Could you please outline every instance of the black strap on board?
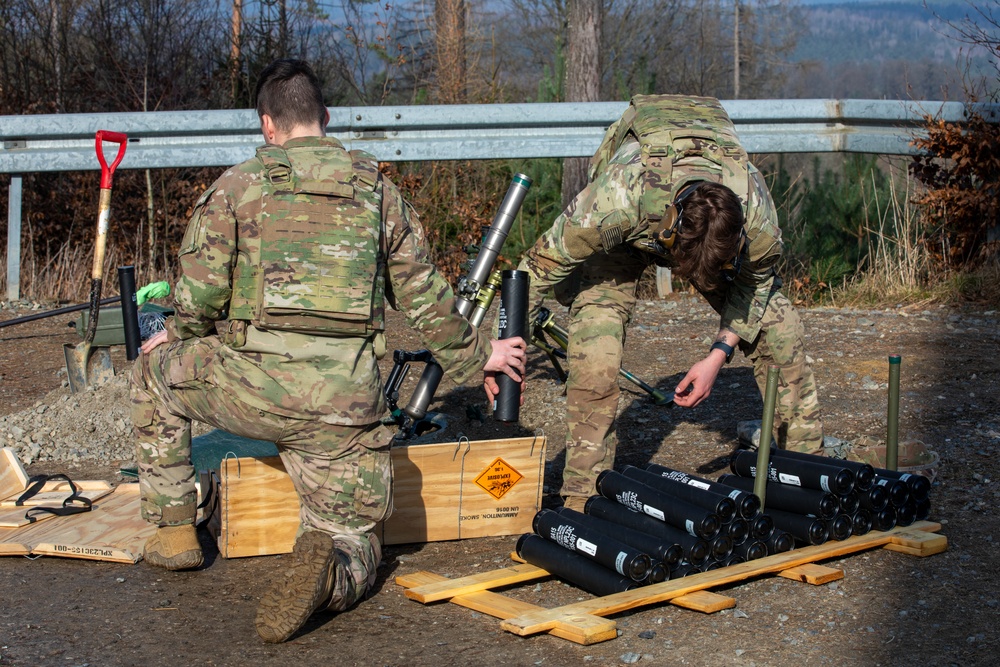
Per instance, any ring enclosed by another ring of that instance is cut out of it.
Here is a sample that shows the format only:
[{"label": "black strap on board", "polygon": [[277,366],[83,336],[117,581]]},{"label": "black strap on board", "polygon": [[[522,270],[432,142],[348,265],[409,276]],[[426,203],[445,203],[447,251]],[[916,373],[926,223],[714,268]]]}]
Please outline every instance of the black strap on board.
[{"label": "black strap on board", "polygon": [[15,502],[15,506],[23,506],[24,502],[38,494],[48,481],[65,481],[70,485],[71,494],[62,503],[62,507],[38,506],[29,508],[25,515],[25,519],[32,523],[36,522],[38,514],[53,514],[59,516],[64,516],[91,511],[93,502],[88,498],[79,495],[79,489],[73,481],[64,473],[50,475],[42,474],[31,476],[28,481],[29,485]]}]

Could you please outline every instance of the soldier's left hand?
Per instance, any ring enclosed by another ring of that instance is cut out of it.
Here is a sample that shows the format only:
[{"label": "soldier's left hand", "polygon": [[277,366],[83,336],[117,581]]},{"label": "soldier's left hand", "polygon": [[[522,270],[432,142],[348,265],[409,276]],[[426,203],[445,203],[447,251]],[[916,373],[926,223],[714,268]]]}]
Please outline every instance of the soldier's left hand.
[{"label": "soldier's left hand", "polygon": [[490,340],[493,352],[484,368],[484,389],[491,403],[499,392],[499,387],[496,380],[497,373],[503,373],[521,385],[523,402],[524,376],[526,353],[526,343],[521,337],[499,340]]}]

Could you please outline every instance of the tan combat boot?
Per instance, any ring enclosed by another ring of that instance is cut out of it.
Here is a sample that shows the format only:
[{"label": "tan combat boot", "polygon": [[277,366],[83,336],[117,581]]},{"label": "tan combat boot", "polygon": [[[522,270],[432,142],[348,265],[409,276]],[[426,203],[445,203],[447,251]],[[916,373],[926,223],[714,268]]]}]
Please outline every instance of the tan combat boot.
[{"label": "tan combat boot", "polygon": [[315,531],[307,531],[298,537],[293,548],[292,562],[279,576],[278,580],[262,597],[256,614],[255,625],[258,634],[263,641],[270,643],[284,642],[303,626],[313,613],[326,605],[332,594],[334,579],[334,568],[337,554],[332,537],[326,533]]},{"label": "tan combat boot", "polygon": [[154,535],[146,541],[143,554],[145,560],[152,565],[174,571],[197,568],[203,564],[203,554],[197,536],[195,526],[191,524],[184,525],[159,527]]}]

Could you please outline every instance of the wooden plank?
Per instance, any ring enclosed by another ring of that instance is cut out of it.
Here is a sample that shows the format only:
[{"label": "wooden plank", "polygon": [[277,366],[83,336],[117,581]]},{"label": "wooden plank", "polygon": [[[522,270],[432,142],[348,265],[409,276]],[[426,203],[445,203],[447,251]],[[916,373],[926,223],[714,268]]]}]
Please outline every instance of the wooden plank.
[{"label": "wooden plank", "polygon": [[807,563],[781,571],[777,575],[792,580],[799,581],[815,585],[820,585],[838,580],[843,579],[844,575],[843,570],[815,564],[813,563]]},{"label": "wooden plank", "polygon": [[20,461],[12,449],[7,447],[0,449],[0,499],[5,499],[12,496],[16,498],[28,487],[28,476]]},{"label": "wooden plank", "polygon": [[[542,608],[535,605],[489,591],[481,591],[451,598],[449,602],[501,619],[511,618]],[[585,627],[581,624],[573,626],[558,626],[550,630],[549,634],[583,645],[587,645],[612,639],[617,636],[616,622],[593,616],[594,621],[588,623]],[[409,588],[446,581],[446,577],[428,572],[419,572],[396,577],[396,584]]]},{"label": "wooden plank", "polygon": [[511,567],[480,573],[456,579],[452,579],[407,589],[404,593],[406,597],[425,604],[467,594],[501,587],[550,576],[547,571],[529,564],[520,564]]},{"label": "wooden plank", "polygon": [[25,507],[15,507],[0,509],[0,528],[17,528],[49,519],[54,518],[56,515],[48,513],[35,513],[34,522],[25,517],[29,508]]},{"label": "wooden plank", "polygon": [[892,540],[884,548],[888,550],[922,557],[941,553],[947,550],[947,537],[917,529],[914,526],[893,530]]},{"label": "wooden plank", "polygon": [[581,614],[604,616],[673,599],[693,592],[740,581],[764,574],[774,574],[807,563],[836,557],[892,543],[899,544],[893,532],[933,531],[940,530],[940,524],[929,522],[918,522],[909,528],[883,532],[876,531],[842,541],[798,549],[764,558],[631,590],[542,611],[533,612],[501,622],[501,627],[513,633],[524,636],[546,631],[564,622],[567,618]]},{"label": "wooden plank", "polygon": [[155,531],[155,527],[141,518],[139,508],[139,484],[122,484],[115,488],[114,492],[100,499],[89,512],[61,517],[0,533],[0,554],[9,555],[26,553],[115,562],[134,563],[140,559],[145,542]]},{"label": "wooden plank", "polygon": [[707,591],[702,590],[674,598],[669,602],[673,605],[689,609],[706,613],[714,613],[726,609],[735,607],[736,603],[735,599],[730,597],[721,595]]}]

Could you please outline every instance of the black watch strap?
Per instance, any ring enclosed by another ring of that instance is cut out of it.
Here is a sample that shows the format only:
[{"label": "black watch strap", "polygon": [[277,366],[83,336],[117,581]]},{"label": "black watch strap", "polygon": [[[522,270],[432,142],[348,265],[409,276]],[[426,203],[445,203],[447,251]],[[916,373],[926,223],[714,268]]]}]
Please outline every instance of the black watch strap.
[{"label": "black watch strap", "polygon": [[711,345],[710,350],[720,349],[725,353],[726,357],[726,361],[727,365],[730,362],[734,352],[734,347],[729,345],[721,341],[717,341]]}]

